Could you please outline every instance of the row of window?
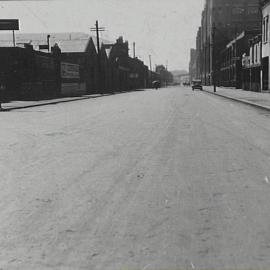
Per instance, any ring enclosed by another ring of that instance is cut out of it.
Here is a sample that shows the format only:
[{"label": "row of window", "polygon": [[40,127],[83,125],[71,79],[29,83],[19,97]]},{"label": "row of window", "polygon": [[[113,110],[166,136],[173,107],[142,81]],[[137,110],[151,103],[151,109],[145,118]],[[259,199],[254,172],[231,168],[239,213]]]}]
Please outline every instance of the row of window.
[{"label": "row of window", "polygon": [[[257,6],[251,6],[247,7],[243,6],[244,7],[233,7],[231,10],[232,14],[235,15],[239,16],[240,15],[257,15],[259,12],[259,10]],[[225,10],[224,11],[224,6],[220,7],[213,8],[213,13],[216,15],[220,15],[224,14]]]},{"label": "row of window", "polygon": [[247,14],[250,15],[254,15],[258,14],[259,10],[258,11],[258,7],[247,7],[247,9],[246,9],[243,7],[236,7],[232,9],[232,14],[237,15],[241,15],[245,13],[245,10]]},{"label": "row of window", "polygon": [[257,43],[250,47],[250,64],[260,64],[260,43]]}]

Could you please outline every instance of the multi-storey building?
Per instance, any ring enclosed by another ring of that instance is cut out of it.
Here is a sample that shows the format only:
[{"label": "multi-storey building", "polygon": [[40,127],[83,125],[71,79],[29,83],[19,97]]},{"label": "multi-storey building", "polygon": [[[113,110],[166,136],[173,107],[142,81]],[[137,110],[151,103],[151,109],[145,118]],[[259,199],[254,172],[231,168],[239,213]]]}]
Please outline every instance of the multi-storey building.
[{"label": "multi-storey building", "polygon": [[201,40],[201,36],[202,30],[201,32],[201,28],[200,26],[197,33],[196,44],[196,78],[201,79],[202,79],[201,72],[202,74],[202,56],[201,52],[202,50],[201,46],[202,48]]},{"label": "multi-storey building", "polygon": [[254,91],[261,91],[261,74],[262,69],[261,64],[261,34],[256,36],[249,40],[249,49],[247,53],[245,52],[242,56],[242,89]]},{"label": "multi-storey building", "polygon": [[270,35],[269,31],[270,27],[269,26],[270,6],[270,0],[266,0],[262,1],[262,68],[263,72],[262,77],[263,84],[262,86],[263,90],[269,90],[270,88],[270,84],[269,80],[270,74],[270,69],[269,65],[270,65],[269,59],[270,55]]},{"label": "multi-storey building", "polygon": [[197,42],[197,49],[200,54],[200,61],[198,69],[201,71],[201,77],[205,85],[206,84],[212,84],[214,77],[217,84],[219,83],[220,77],[219,71],[220,69],[220,53],[230,41],[234,39],[242,32],[248,30],[260,29],[260,9],[259,0],[205,0],[205,6],[202,13],[201,28],[201,34],[196,37],[201,39],[201,42]]},{"label": "multi-storey building", "polygon": [[197,62],[196,64],[197,56],[196,49],[191,49],[190,52],[190,59],[189,68],[190,80],[196,79],[196,66]]},{"label": "multi-storey building", "polygon": [[[234,39],[227,44],[225,48],[221,52],[221,61],[220,66],[219,77],[220,81],[219,82],[221,86],[240,88],[243,88],[243,79],[242,58],[244,54],[248,55],[250,52],[250,42],[255,36],[259,34],[259,30],[248,30],[244,31]],[[256,62],[257,64],[257,58],[255,58]],[[259,72],[258,77],[260,76]],[[256,55],[257,57],[257,50]],[[254,76],[255,79],[255,76],[257,73]],[[256,78],[257,80],[257,75]]]}]

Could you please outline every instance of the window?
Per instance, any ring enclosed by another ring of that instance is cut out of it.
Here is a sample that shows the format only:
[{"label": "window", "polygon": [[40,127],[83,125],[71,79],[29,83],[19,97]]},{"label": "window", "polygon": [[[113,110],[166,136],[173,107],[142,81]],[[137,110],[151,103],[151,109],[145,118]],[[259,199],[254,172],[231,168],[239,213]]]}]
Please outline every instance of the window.
[{"label": "window", "polygon": [[254,62],[256,65],[257,61],[258,52],[257,49],[257,44],[255,44],[255,60]]},{"label": "window", "polygon": [[250,7],[247,8],[247,14],[250,15],[257,15],[259,11],[258,9],[259,8],[255,6],[255,7],[250,6]]},{"label": "window", "polygon": [[232,14],[235,15],[240,15],[244,14],[245,10],[243,7],[234,7],[232,10]]},{"label": "window", "polygon": [[264,17],[263,20],[263,41],[264,43],[268,42],[268,29],[269,21],[269,17],[268,15]]}]

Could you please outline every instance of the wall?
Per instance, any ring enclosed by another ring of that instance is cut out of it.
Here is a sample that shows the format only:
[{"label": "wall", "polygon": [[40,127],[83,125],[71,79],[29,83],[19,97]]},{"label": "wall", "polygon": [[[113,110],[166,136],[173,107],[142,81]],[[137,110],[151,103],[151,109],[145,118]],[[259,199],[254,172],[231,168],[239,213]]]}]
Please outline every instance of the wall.
[{"label": "wall", "polygon": [[[262,11],[263,22],[264,20],[265,22],[265,18],[268,17],[268,22],[267,27],[263,27],[262,32],[262,49],[263,67],[264,71],[263,76],[263,89],[265,90],[270,89],[270,84],[269,80],[270,76],[269,60],[270,50],[270,33],[269,29],[270,15],[270,3],[267,3],[264,7]],[[264,37],[268,36],[267,37],[267,38]]]}]

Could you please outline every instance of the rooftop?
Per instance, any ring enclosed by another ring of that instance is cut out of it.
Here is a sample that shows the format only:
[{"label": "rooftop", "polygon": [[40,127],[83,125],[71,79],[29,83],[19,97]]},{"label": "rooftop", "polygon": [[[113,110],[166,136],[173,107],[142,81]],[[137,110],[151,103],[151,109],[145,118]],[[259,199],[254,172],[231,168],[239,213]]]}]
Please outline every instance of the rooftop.
[{"label": "rooftop", "polygon": [[[53,46],[56,42],[60,48],[62,52],[84,52],[86,49],[91,37],[96,48],[97,45],[96,37],[85,33],[77,32],[72,32],[70,33],[54,33],[50,34],[50,46]],[[16,46],[23,47],[25,43],[33,45],[35,50],[39,50],[39,45],[47,45],[47,33],[29,33],[23,34],[19,33],[21,34],[16,34]],[[12,34],[0,34],[0,47],[9,47],[13,46]],[[100,44],[105,43],[110,43],[112,42],[100,38]]]}]

